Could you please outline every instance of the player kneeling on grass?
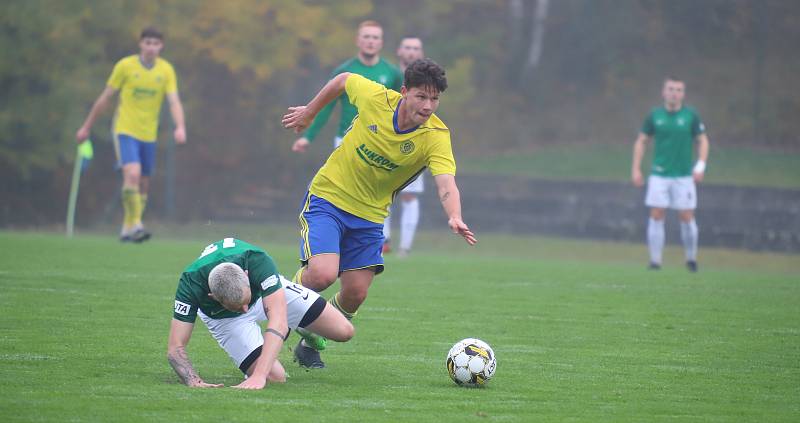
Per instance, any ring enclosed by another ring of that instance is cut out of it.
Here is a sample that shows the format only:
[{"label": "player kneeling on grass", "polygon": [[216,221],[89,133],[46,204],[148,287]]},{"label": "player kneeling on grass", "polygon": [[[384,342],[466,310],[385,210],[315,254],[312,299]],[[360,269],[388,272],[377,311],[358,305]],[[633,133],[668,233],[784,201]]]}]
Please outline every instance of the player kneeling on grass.
[{"label": "player kneeling on grass", "polygon": [[[354,329],[350,322],[316,293],[287,280],[280,275],[271,257],[263,250],[238,239],[226,238],[207,246],[198,259],[188,266],[181,275],[177,289],[168,345],[168,361],[183,382],[190,387],[219,387],[224,385],[205,383],[193,368],[186,351],[197,315],[206,324],[212,335],[245,375],[245,380],[234,387],[246,389],[262,389],[268,381],[285,382],[286,372],[277,357],[290,329],[303,328],[335,341],[344,342],[353,337]],[[262,333],[257,322],[268,321],[267,330]]]}]

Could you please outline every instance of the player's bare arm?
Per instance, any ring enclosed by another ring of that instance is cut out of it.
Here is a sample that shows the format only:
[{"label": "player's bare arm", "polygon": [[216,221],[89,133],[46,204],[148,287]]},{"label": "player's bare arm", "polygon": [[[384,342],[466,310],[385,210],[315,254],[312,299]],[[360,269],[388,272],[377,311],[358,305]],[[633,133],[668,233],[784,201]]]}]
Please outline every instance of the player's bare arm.
[{"label": "player's bare arm", "polygon": [[264,340],[261,354],[254,364],[253,369],[248,378],[233,388],[248,389],[261,389],[265,387],[269,376],[272,380],[285,381],[285,374],[277,375],[272,371],[285,338],[288,332],[285,295],[283,289],[279,289],[273,293],[263,298],[263,304],[268,321],[268,328],[263,332]]},{"label": "player's bare arm", "polygon": [[644,185],[644,179],[641,170],[641,165],[642,159],[646,150],[646,144],[650,138],[648,135],[640,132],[637,137],[634,144],[631,174],[631,178],[633,185],[639,187]]},{"label": "player's bare arm", "polygon": [[693,177],[696,182],[702,182],[706,166],[706,162],[708,157],[709,149],[709,140],[707,134],[703,133],[696,137],[698,152],[698,159],[693,170]]},{"label": "player's bare arm", "polygon": [[282,119],[283,126],[287,129],[293,129],[295,133],[299,133],[306,129],[310,125],[314,118],[321,109],[344,93],[346,81],[350,73],[344,72],[331,79],[306,106],[289,107],[288,112]]},{"label": "player's bare arm", "polygon": [[173,319],[171,325],[168,346],[167,358],[170,364],[183,383],[190,387],[222,387],[222,384],[210,384],[203,381],[193,367],[189,359],[185,348],[190,339],[194,324]]},{"label": "player's bare arm", "polygon": [[171,114],[175,125],[174,136],[175,142],[179,144],[183,144],[186,142],[185,119],[184,110],[178,93],[176,92],[166,94],[170,109]]},{"label": "player's bare arm", "polygon": [[305,137],[300,137],[293,143],[292,150],[293,152],[304,153],[307,149],[310,143],[309,139]]},{"label": "player's bare arm", "polygon": [[462,220],[461,211],[460,191],[457,186],[453,175],[445,174],[433,176],[437,186],[439,198],[443,208],[448,218],[448,224],[453,232],[462,236],[469,245],[475,245],[477,240],[474,234]]},{"label": "player's bare arm", "polygon": [[76,133],[76,139],[79,144],[89,138],[90,131],[97,117],[107,108],[108,104],[113,96],[118,91],[114,88],[107,85],[94,103],[88,115],[83,124]]}]

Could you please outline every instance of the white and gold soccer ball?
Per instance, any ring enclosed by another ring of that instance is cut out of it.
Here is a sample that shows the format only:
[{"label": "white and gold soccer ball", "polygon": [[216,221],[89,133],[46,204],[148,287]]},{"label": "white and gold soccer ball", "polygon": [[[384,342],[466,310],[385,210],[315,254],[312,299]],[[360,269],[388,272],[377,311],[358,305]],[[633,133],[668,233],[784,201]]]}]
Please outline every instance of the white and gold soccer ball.
[{"label": "white and gold soccer ball", "polygon": [[478,339],[468,338],[458,342],[452,347],[448,353],[446,361],[446,366],[451,379],[457,384],[462,386],[471,387],[483,386],[493,377],[496,369],[496,357],[491,347],[485,342]]}]

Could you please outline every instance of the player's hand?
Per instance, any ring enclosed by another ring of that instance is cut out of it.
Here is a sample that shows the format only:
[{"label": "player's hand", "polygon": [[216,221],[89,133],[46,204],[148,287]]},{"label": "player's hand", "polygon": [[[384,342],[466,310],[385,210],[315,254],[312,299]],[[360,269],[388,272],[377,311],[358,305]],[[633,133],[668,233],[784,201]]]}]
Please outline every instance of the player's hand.
[{"label": "player's hand", "polygon": [[463,221],[459,218],[451,218],[448,220],[448,224],[453,232],[453,233],[461,235],[469,245],[474,245],[478,242],[474,234]]},{"label": "player's hand", "polygon": [[243,389],[258,390],[263,389],[266,385],[266,378],[251,377],[246,378],[242,383],[232,387],[238,389]]},{"label": "player's hand", "polygon": [[201,380],[198,380],[193,383],[187,386],[194,388],[217,388],[222,387],[225,385],[223,384],[213,384],[207,383]]},{"label": "player's hand", "polygon": [[185,144],[186,142],[186,137],[185,128],[183,127],[176,127],[174,131],[174,139],[177,144]]},{"label": "player's hand", "polygon": [[89,138],[90,133],[90,129],[82,126],[77,132],[76,135],[76,140],[79,144],[83,142]]},{"label": "player's hand", "polygon": [[644,185],[644,180],[641,171],[638,169],[633,169],[632,171],[631,178],[633,185],[637,187],[640,187]]},{"label": "player's hand", "polygon": [[309,126],[313,119],[313,116],[309,116],[306,106],[297,106],[295,107],[289,107],[288,112],[282,119],[282,125],[287,129],[293,129],[295,133],[299,133],[305,130]]},{"label": "player's hand", "polygon": [[703,181],[704,176],[704,172],[693,172],[693,178],[696,183],[699,183]]},{"label": "player's hand", "polygon": [[297,139],[292,146],[292,150],[293,152],[302,153],[306,152],[308,146],[309,146],[310,142],[306,137],[302,137],[298,139]]}]

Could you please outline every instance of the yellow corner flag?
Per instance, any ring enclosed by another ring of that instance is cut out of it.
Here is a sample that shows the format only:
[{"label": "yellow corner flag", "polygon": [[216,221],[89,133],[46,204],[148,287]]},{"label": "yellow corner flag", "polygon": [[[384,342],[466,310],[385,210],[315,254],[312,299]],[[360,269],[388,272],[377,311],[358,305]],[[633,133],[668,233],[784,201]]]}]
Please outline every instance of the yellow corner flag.
[{"label": "yellow corner flag", "polygon": [[66,227],[66,233],[69,238],[73,236],[75,212],[80,179],[81,175],[86,168],[93,157],[93,147],[91,141],[88,139],[77,146],[76,157],[73,172],[68,203]]}]

